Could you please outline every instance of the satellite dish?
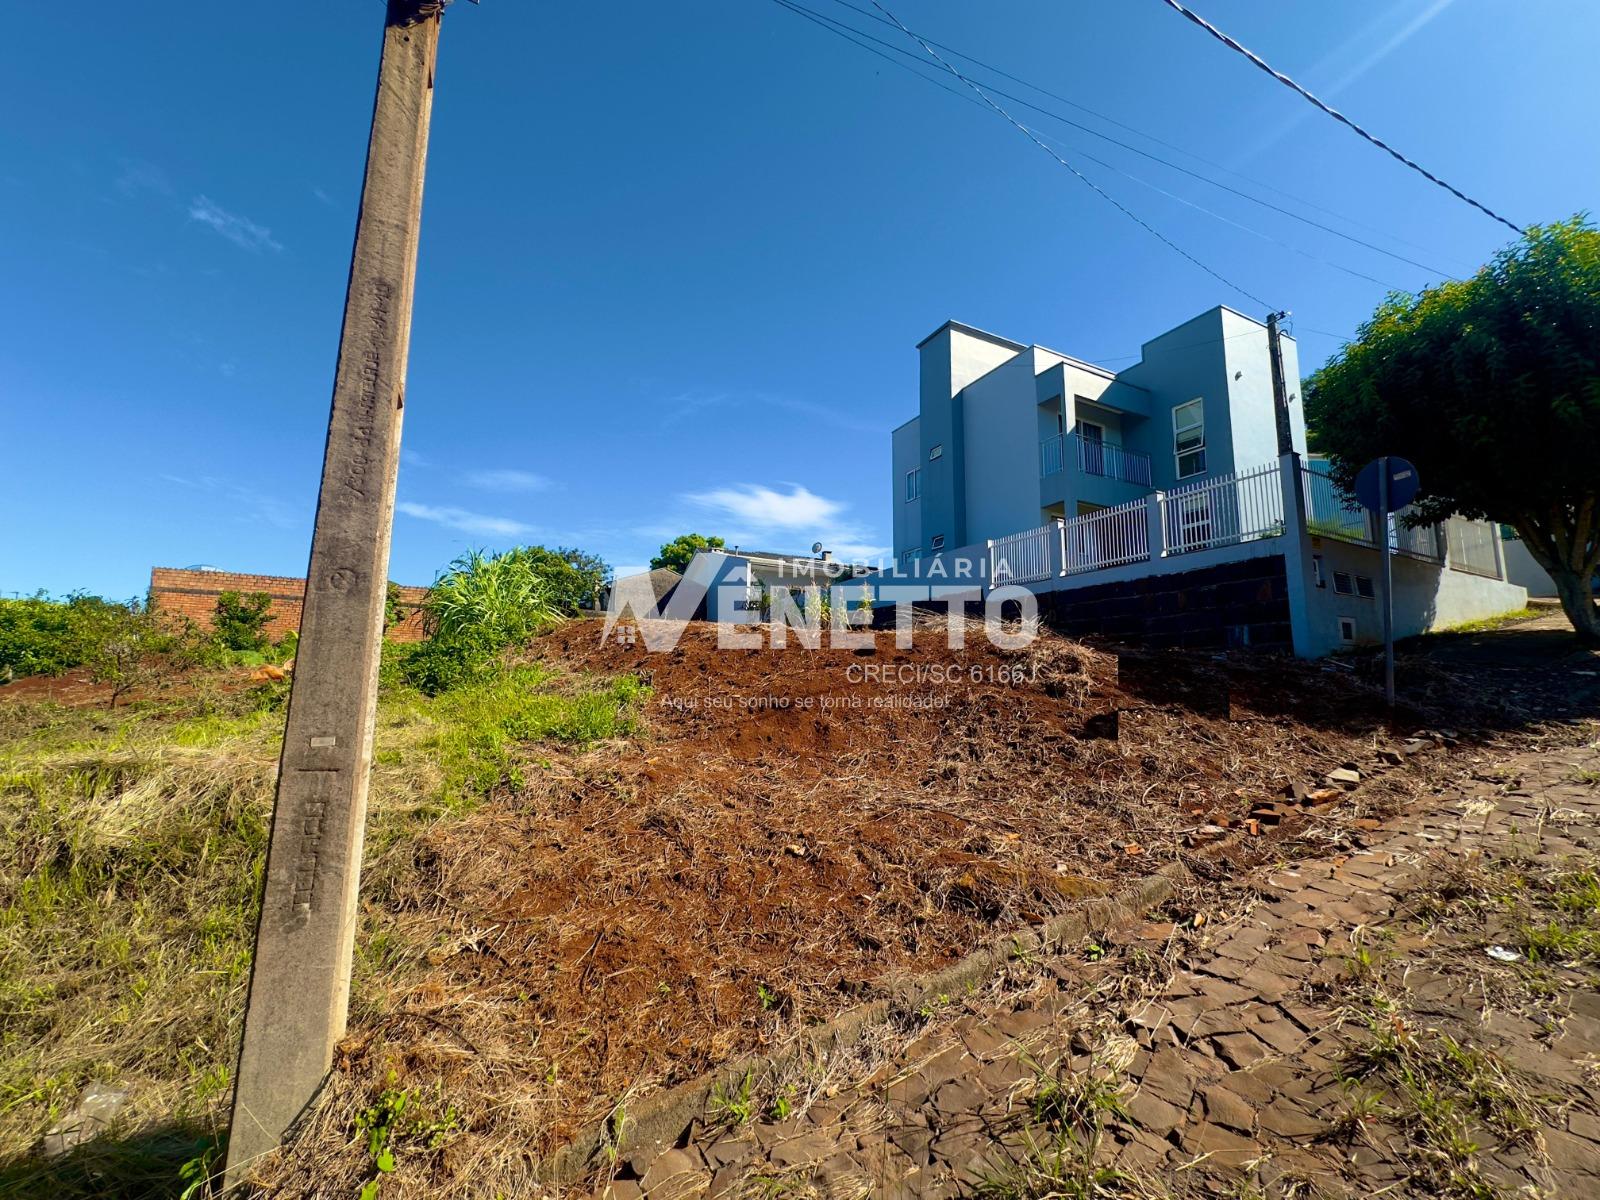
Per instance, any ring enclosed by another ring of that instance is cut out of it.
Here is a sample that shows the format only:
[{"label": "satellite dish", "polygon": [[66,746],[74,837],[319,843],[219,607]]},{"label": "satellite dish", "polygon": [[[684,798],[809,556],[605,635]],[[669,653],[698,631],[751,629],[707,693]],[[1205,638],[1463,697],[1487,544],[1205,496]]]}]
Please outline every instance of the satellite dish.
[{"label": "satellite dish", "polygon": [[813,543],[812,550],[813,554],[820,554],[823,549],[823,545],[820,541]]}]

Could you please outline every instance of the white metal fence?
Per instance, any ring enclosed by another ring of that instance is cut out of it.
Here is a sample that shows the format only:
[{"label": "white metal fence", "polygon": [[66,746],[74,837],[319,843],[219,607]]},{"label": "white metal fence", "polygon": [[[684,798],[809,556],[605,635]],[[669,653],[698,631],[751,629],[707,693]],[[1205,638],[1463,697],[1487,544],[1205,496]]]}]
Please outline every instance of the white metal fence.
[{"label": "white metal fence", "polygon": [[1433,562],[1443,562],[1445,555],[1445,544],[1442,525],[1436,524],[1408,527],[1405,519],[1413,510],[1411,505],[1394,513],[1391,544],[1396,553]]},{"label": "white metal fence", "polygon": [[1451,568],[1472,574],[1494,578],[1500,577],[1495,542],[1499,533],[1493,524],[1452,516],[1445,525],[1449,552],[1449,564]]},{"label": "white metal fence", "polygon": [[1150,559],[1148,503],[1143,499],[1090,513],[1062,523],[1062,557],[1065,573],[1071,575]]},{"label": "white metal fence", "polygon": [[1275,463],[1170,491],[1162,500],[1165,547],[1168,555],[1191,552],[1282,534],[1284,527],[1283,496],[1279,466]]},{"label": "white metal fence", "polygon": [[[1159,494],[997,539],[988,545],[990,587],[1037,582],[1061,575],[1070,576],[1284,534],[1285,520],[1280,465],[1273,463],[1255,469],[1203,481],[1159,496],[1158,544],[1152,544],[1151,508]],[[1396,514],[1386,535],[1396,553],[1435,563],[1447,561],[1452,569],[1498,579],[1497,529],[1492,524],[1453,517],[1441,525],[1407,526],[1405,508]],[[1378,549],[1376,520],[1319,470],[1301,466],[1309,533]],[[1063,439],[1054,439],[1059,457]]]},{"label": "white metal fence", "polygon": [[1327,537],[1377,548],[1371,514],[1351,496],[1338,487],[1328,475],[1308,465],[1301,466],[1308,532],[1315,537]]},{"label": "white metal fence", "polygon": [[1051,544],[1058,538],[1059,523],[1054,524],[1015,534],[993,541],[989,547],[991,587],[1039,581],[1053,577],[1057,573],[1051,559]]}]

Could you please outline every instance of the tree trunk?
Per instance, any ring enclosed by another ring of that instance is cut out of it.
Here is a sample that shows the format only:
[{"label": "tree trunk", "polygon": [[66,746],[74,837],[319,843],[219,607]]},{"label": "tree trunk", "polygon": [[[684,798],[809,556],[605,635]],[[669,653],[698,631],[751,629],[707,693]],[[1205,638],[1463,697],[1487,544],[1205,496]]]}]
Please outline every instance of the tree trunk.
[{"label": "tree trunk", "polygon": [[1586,643],[1600,644],[1600,609],[1596,605],[1593,580],[1600,563],[1600,537],[1596,537],[1594,498],[1590,498],[1573,514],[1554,509],[1545,522],[1530,514],[1517,521],[1516,528],[1531,556],[1551,577],[1564,611],[1580,639]]},{"label": "tree trunk", "polygon": [[1562,606],[1580,639],[1588,643],[1600,644],[1600,607],[1596,606],[1591,575],[1558,566],[1548,570],[1556,587]]}]

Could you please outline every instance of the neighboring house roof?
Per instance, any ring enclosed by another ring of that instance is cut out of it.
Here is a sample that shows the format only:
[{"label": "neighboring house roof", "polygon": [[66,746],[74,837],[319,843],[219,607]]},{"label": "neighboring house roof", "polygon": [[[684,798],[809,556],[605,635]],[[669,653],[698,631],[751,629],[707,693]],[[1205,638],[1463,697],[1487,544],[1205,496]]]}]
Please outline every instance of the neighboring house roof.
[{"label": "neighboring house roof", "polygon": [[749,550],[734,547],[721,550],[729,556],[745,559],[759,565],[782,565],[785,570],[812,575],[838,576],[846,574],[859,575],[873,572],[877,569],[866,564],[858,564],[839,559]]},{"label": "neighboring house roof", "polygon": [[667,568],[658,568],[627,578],[634,582],[629,589],[629,595],[642,595],[642,589],[646,587],[658,604],[664,605],[683,577],[680,572]]}]

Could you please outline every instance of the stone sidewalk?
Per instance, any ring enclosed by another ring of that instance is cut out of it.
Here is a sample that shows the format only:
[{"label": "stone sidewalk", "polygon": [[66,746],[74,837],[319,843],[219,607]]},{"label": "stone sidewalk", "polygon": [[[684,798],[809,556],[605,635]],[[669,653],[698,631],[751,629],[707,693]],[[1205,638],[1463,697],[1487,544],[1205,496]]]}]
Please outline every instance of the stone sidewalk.
[{"label": "stone sidewalk", "polygon": [[683,1146],[621,1163],[601,1193],[612,1197],[753,1196],[1439,1196],[1600,1197],[1600,884],[1591,873],[1600,855],[1589,839],[1600,809],[1600,742],[1586,748],[1496,755],[1480,748],[1474,777],[1372,830],[1356,853],[1293,863],[1235,887],[1208,920],[1153,921],[1119,940],[1052,961],[1020,964],[1015,988],[985,1007],[974,998],[952,998],[910,1042],[851,1077],[819,1067],[813,1078],[754,1082],[738,1096],[722,1095]]}]

